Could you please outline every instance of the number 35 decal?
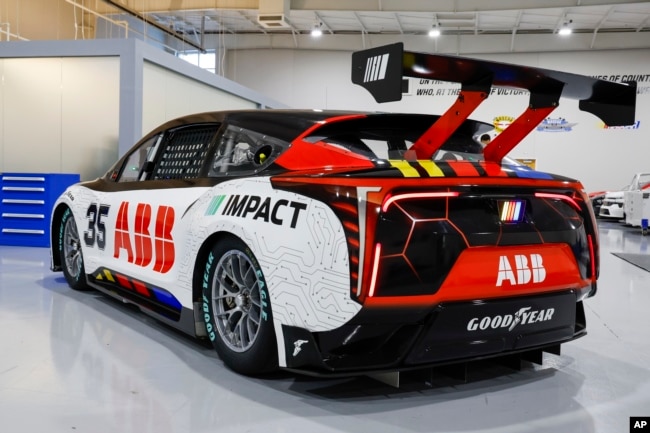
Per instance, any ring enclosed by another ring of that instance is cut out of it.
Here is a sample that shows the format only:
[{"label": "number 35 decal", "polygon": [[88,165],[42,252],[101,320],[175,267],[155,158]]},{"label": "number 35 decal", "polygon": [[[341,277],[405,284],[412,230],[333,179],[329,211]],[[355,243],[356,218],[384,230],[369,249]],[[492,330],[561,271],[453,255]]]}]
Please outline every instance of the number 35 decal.
[{"label": "number 35 decal", "polygon": [[88,221],[88,230],[84,232],[84,238],[85,244],[89,247],[93,247],[96,243],[99,250],[104,250],[106,242],[106,230],[103,218],[107,216],[109,211],[110,205],[100,205],[92,203],[88,208],[86,214]]}]

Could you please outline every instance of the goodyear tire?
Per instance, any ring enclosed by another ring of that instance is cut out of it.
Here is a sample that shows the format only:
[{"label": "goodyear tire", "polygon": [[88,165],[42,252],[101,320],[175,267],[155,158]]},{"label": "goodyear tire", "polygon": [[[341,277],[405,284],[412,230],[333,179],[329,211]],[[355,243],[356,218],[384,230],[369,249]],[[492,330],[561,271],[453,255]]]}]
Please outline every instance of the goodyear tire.
[{"label": "goodyear tire", "polygon": [[277,368],[277,351],[268,291],[263,273],[257,260],[249,248],[237,238],[226,238],[217,243],[208,254],[203,269],[203,310],[207,333],[216,351],[227,366],[237,372],[248,375],[255,375],[271,371]]},{"label": "goodyear tire", "polygon": [[68,207],[64,212],[59,226],[58,247],[61,265],[64,275],[70,287],[75,290],[85,291],[90,289],[86,282],[84,263],[81,245],[81,241],[75,220],[70,209]]}]

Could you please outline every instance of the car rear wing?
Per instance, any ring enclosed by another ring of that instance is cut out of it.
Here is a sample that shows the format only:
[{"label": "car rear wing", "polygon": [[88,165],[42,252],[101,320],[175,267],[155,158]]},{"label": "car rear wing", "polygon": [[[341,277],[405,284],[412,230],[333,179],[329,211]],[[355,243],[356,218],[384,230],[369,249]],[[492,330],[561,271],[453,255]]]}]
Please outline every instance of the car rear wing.
[{"label": "car rear wing", "polygon": [[452,134],[489,95],[492,87],[501,87],[525,89],[530,92],[529,107],[507,128],[490,142],[484,149],[485,160],[499,162],[511,150],[558,106],[560,97],[579,100],[579,109],[596,115],[608,126],[632,125],[635,121],[636,82],[617,83],[576,74],[539,68],[482,60],[443,55],[404,51],[402,42],[352,53],[352,82],[366,88],[379,103],[401,100],[403,76],[460,83],[462,88],[456,101],[414,144],[405,157],[409,159],[430,159],[433,155]]}]

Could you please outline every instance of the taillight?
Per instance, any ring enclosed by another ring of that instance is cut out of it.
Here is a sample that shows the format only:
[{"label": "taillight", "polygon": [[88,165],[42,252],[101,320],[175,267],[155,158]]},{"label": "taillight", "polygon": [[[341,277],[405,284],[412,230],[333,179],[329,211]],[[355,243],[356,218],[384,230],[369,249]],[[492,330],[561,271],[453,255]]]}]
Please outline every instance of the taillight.
[{"label": "taillight", "polygon": [[548,193],[544,193],[536,192],[534,197],[543,198],[557,200],[562,200],[568,203],[575,209],[580,211],[582,210],[580,206],[575,199],[567,195],[561,194]]},{"label": "taillight", "polygon": [[373,263],[371,279],[370,286],[368,294],[368,298],[374,296],[375,288],[376,288],[377,276],[378,273],[381,254],[381,244],[375,244],[375,251],[373,257]]}]

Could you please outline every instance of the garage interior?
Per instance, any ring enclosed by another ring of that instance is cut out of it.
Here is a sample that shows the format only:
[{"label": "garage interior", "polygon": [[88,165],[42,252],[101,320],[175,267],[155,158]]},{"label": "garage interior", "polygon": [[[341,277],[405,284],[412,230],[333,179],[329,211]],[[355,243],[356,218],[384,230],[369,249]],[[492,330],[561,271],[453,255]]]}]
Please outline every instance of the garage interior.
[{"label": "garage interior", "polygon": [[[473,362],[462,379],[456,370],[439,369],[429,376],[408,376],[397,388],[370,377],[316,378],[283,372],[256,379],[227,370],[213,349],[97,292],[82,293],[69,290],[62,273],[51,273],[48,247],[0,244],[0,418],[4,427],[16,432],[284,432],[298,429],[313,432],[559,432],[628,432],[630,417],[650,417],[650,256],[646,233],[622,222],[599,219],[600,271],[597,295],[585,302],[588,336],[562,345],[561,355],[545,354],[542,365],[524,361],[520,369],[497,362]],[[539,0],[482,2],[477,0],[432,2],[417,0],[363,0],[354,5],[342,0],[213,0],[177,1],[0,0],[1,128],[0,173],[36,172],[81,174],[81,181],[95,178],[155,124],[186,112],[233,107],[281,108],[327,102],[328,108],[383,109],[368,102],[346,100],[330,89],[321,98],[318,88],[287,85],[286,71],[323,56],[319,68],[356,50],[402,40],[412,50],[467,56],[543,61],[550,59],[571,69],[570,58],[591,60],[581,74],[594,65],[640,77],[650,77],[650,2]],[[581,178],[588,192],[623,186],[635,172],[648,171],[647,125],[650,121],[650,92],[637,94],[639,128],[596,136],[599,143],[582,144],[579,165],[572,151],[557,147],[544,154],[539,139],[517,156],[536,159],[539,169]],[[68,92],[71,81],[64,73],[82,64],[102,79],[104,90],[91,78],[79,80],[73,97]],[[17,87],[11,87],[19,72],[35,68],[49,72],[62,70],[63,79],[35,75]],[[263,81],[249,69],[263,57],[268,79]],[[613,155],[612,144],[629,140],[631,149],[622,156]],[[24,151],[24,142],[48,157],[38,160]],[[421,110],[412,97],[396,108]],[[91,128],[92,119],[77,120],[84,110],[101,119]],[[202,89],[186,100],[177,95],[198,86]],[[51,111],[37,109],[39,103],[58,107],[55,120]],[[288,61],[276,68],[266,61],[274,57]],[[179,59],[200,63],[202,54],[209,60],[199,68]],[[573,33],[562,40],[559,31],[570,27]],[[639,62],[631,66],[616,63],[620,58]],[[200,99],[208,92],[217,102]],[[36,122],[45,128],[24,128]]]},{"label": "garage interior", "polygon": [[[646,310],[650,302],[648,260],[648,239],[637,230],[604,220],[600,223],[601,267],[598,295],[585,301],[588,336],[562,345],[561,356],[546,354],[542,365],[524,363],[521,370],[491,362],[470,364],[466,381],[447,371],[435,371],[432,378],[409,378],[398,388],[364,376],[351,378],[314,378],[284,372],[261,378],[244,377],[226,368],[212,348],[165,326],[130,307],[95,292],[83,293],[69,289],[62,274],[49,272],[49,252],[46,248],[0,246],[0,373],[0,414],[5,425],[24,432],[209,432],[257,432],[301,430],[319,432],[424,432],[555,432],[559,431],[602,432],[627,431],[630,416],[647,416],[650,400],[650,317]],[[645,257],[645,269],[615,256],[622,253],[633,261]]]}]

